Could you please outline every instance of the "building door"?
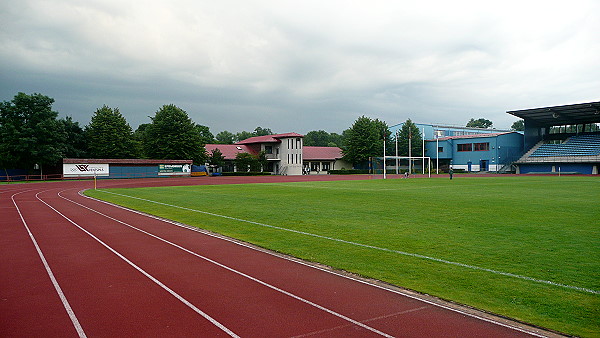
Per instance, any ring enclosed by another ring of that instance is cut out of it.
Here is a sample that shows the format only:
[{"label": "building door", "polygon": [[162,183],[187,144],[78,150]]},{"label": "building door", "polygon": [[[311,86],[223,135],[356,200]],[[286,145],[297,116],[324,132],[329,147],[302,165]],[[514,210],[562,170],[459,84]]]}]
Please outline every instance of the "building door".
[{"label": "building door", "polygon": [[488,171],[488,162],[490,161],[486,160],[480,160],[480,171]]},{"label": "building door", "polygon": [[275,172],[275,167],[273,162],[267,162],[266,168],[263,169],[267,172]]},{"label": "building door", "polygon": [[471,172],[472,168],[472,163],[470,160],[467,164],[467,171],[470,172]]}]

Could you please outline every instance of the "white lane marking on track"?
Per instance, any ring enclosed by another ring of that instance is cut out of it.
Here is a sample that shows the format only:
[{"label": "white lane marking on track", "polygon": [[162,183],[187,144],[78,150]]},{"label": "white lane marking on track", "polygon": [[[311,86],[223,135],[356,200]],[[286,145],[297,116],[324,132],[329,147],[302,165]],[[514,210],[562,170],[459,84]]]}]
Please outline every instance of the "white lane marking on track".
[{"label": "white lane marking on track", "polygon": [[175,247],[181,250],[211,263],[229,271],[251,280],[264,286],[307,304],[333,315],[344,320],[385,337],[394,337],[339,313],[289,292],[256,278],[218,262],[194,252],[179,245],[131,225],[127,223],[112,217],[65,197],[61,195],[62,191],[57,194],[62,198],[91,211],[145,234]]},{"label": "white lane marking on track", "polygon": [[43,253],[30,229],[27,224],[14,198],[17,195],[27,191],[23,191],[12,195],[11,199],[19,215],[21,220],[25,227],[35,247],[38,254],[55,289],[73,325],[76,330],[79,337],[87,337],[75,314],[70,305],[63,292],[50,267]]},{"label": "white lane marking on track", "polygon": [[470,269],[488,272],[494,274],[545,284],[571,289],[594,294],[600,294],[600,291],[592,289],[569,285],[535,278],[491,269],[447,260],[424,255],[412,253],[369,245],[320,235],[271,225],[214,213],[173,205],[165,203],[112,192],[103,190],[98,190],[102,192],[130,198],[144,201],[190,211],[227,219],[253,224],[261,226],[295,233],[304,235],[343,243],[383,251],[419,258],[462,267]]},{"label": "white lane marking on track", "polygon": [[[426,309],[431,307],[427,305],[407,310],[389,314],[377,317],[367,319],[362,321],[364,323],[380,320],[409,313],[415,312]],[[318,335],[320,336],[327,332],[331,332],[348,327],[349,325],[341,326],[326,329],[312,332],[305,334],[289,337],[292,338],[300,338],[313,336]]]},{"label": "white lane marking on track", "polygon": [[457,308],[448,306],[435,302],[407,293],[381,286],[362,279],[357,278],[331,270],[320,267],[313,264],[309,264],[299,259],[292,259],[283,255],[273,253],[268,250],[256,247],[240,241],[215,233],[206,230],[180,223],[132,209],[84,195],[81,189],[78,193],[82,197],[102,203],[134,213],[161,221],[178,227],[197,232],[247,248],[264,253],[302,265],[360,283],[409,298],[417,300],[425,303],[470,317],[504,327],[529,334],[538,337],[547,337],[541,334],[512,325],[494,320],[490,318],[483,317],[473,313],[464,311]]},{"label": "white lane marking on track", "polygon": [[36,193],[36,198],[64,218],[69,222],[100,243],[102,245],[152,281],[186,305],[226,333],[232,337],[240,337],[232,331],[201,310],[171,289],[121,254],[98,238],[73,221],[56,209],[40,198]]}]

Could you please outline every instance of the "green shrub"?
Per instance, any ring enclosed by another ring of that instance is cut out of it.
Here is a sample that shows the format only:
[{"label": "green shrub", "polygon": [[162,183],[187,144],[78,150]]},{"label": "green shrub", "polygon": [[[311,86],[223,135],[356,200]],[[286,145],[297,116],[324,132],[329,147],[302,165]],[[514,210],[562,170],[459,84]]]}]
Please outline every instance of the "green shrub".
[{"label": "green shrub", "polygon": [[330,169],[329,174],[336,175],[345,175],[364,174],[369,174],[369,170],[367,169],[354,169],[346,170],[348,169],[343,169],[341,170],[331,170]]},{"label": "green shrub", "polygon": [[225,176],[255,176],[268,175],[272,175],[272,173],[268,172],[224,172],[220,175]]}]

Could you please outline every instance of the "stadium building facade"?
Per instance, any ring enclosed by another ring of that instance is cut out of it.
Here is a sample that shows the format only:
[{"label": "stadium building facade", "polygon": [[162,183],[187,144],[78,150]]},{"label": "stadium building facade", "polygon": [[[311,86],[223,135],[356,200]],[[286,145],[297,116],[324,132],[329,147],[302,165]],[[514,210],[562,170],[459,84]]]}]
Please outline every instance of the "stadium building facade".
[{"label": "stadium building facade", "polygon": [[450,167],[471,172],[488,171],[510,171],[511,164],[519,158],[523,152],[523,134],[516,132],[507,132],[489,133],[488,129],[488,133],[454,136],[441,137],[433,140],[426,140],[425,156],[430,157],[434,163],[434,168],[437,166],[442,170],[446,171]]},{"label": "stadium building facade", "polygon": [[[449,125],[414,123],[421,132],[421,138],[425,140],[425,157],[431,157],[433,168],[446,171],[450,168],[468,171],[509,171],[511,163],[517,160],[523,153],[523,133],[508,130],[490,129],[453,126]],[[404,123],[400,123],[389,128],[392,135],[399,133]]]},{"label": "stadium building facade", "polygon": [[254,137],[232,144],[208,144],[205,146],[207,153],[219,148],[225,159],[226,163],[222,171],[234,172],[238,170],[235,165],[235,160],[238,153],[249,153],[253,155],[257,155],[262,151],[266,152],[267,166],[264,170],[278,175],[328,174],[330,170],[351,169],[352,165],[342,159],[341,149],[337,147],[315,147],[303,145],[303,135],[295,133],[287,133],[283,134],[278,134]]},{"label": "stadium building facade", "polygon": [[[459,136],[466,136],[473,135],[488,134],[492,132],[496,133],[505,132],[511,132],[511,130],[488,129],[482,128],[464,127],[448,125],[415,123],[415,124],[422,134],[422,138],[427,140],[430,139]],[[400,132],[404,123],[400,123],[389,127],[392,136]]]},{"label": "stadium building facade", "polygon": [[[430,157],[440,169],[445,171],[450,168],[468,171],[484,171],[525,173],[544,173],[599,174],[600,166],[600,101],[577,104],[510,111],[506,112],[524,120],[525,132],[504,130],[473,128],[431,124],[416,124],[425,140],[425,156]],[[389,127],[393,136],[403,127],[403,123]]]},{"label": "stadium building facade", "polygon": [[517,173],[556,173],[599,174],[600,162],[600,129],[598,125],[600,121],[600,101],[586,103],[511,111],[506,112],[524,120],[525,129],[524,142],[526,153],[514,163]]}]

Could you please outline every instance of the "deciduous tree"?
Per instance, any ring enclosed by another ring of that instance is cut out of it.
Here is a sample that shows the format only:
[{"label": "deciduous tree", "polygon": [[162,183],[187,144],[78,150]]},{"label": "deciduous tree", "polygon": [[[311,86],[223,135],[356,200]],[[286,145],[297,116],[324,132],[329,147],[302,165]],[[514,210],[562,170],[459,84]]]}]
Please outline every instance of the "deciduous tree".
[{"label": "deciduous tree", "polygon": [[516,121],[512,124],[511,129],[511,130],[518,131],[524,131],[524,120],[521,119],[521,120]]},{"label": "deciduous tree", "polygon": [[236,166],[237,171],[244,172],[249,171],[252,169],[250,168],[255,168],[258,162],[256,158],[252,154],[243,152],[237,154],[235,159],[234,162]]},{"label": "deciduous tree", "polygon": [[222,131],[217,134],[215,138],[217,144],[233,144],[235,141],[235,135],[232,133],[228,131]]},{"label": "deciduous tree", "polygon": [[147,156],[151,158],[160,159],[192,159],[194,163],[201,164],[206,160],[205,148],[200,135],[197,130],[195,123],[191,120],[186,112],[177,106],[172,104],[161,107],[156,113],[154,117],[151,117],[152,123],[146,127],[144,134],[144,149]]},{"label": "deciduous tree", "polygon": [[210,165],[214,165],[218,167],[222,167],[225,163],[225,158],[220,149],[216,148],[212,150],[211,150],[209,154],[208,155],[208,162]]},{"label": "deciduous tree", "polygon": [[93,158],[135,158],[140,156],[139,144],[135,141],[131,127],[127,122],[125,118],[120,112],[118,108],[111,108],[105,105],[95,112],[91,119],[90,124],[86,126],[85,131],[89,146],[89,156]]},{"label": "deciduous tree", "polygon": [[410,155],[414,157],[415,156],[422,156],[422,139],[421,132],[415,124],[409,118],[402,126],[398,134],[398,148],[399,156],[409,156],[409,144],[410,142],[411,150]]},{"label": "deciduous tree", "polygon": [[64,156],[68,158],[83,158],[87,157],[87,153],[88,145],[86,136],[83,128],[75,121],[69,116],[64,119],[59,120],[63,125],[65,133],[64,152]]},{"label": "deciduous tree", "polygon": [[330,141],[330,134],[327,132],[323,130],[319,130],[317,131],[311,131],[306,134],[303,139],[303,142],[305,146],[327,146]]},{"label": "deciduous tree", "polygon": [[386,123],[377,119],[373,120],[365,116],[361,116],[355,121],[353,125],[348,131],[344,146],[342,149],[344,159],[354,164],[358,164],[363,162],[368,161],[369,157],[379,156],[383,156],[383,142],[385,138],[387,143],[391,143],[391,140]]},{"label": "deciduous tree", "polygon": [[255,135],[253,136],[261,136],[272,135],[273,133],[270,128],[268,128],[256,127],[253,134]]},{"label": "deciduous tree", "polygon": [[196,126],[196,130],[201,137],[202,142],[205,146],[207,144],[211,144],[215,142],[214,135],[210,132],[210,128],[207,126],[197,124]]},{"label": "deciduous tree", "polygon": [[481,128],[491,128],[493,124],[493,122],[489,120],[482,118],[480,118],[476,120],[473,118],[471,118],[469,122],[466,125],[466,127]]},{"label": "deciduous tree", "polygon": [[0,164],[6,168],[32,169],[34,164],[47,165],[57,165],[65,154],[65,141],[67,137],[64,123],[56,119],[59,114],[51,109],[55,99],[37,93],[30,95],[19,93],[10,101],[0,103]]},{"label": "deciduous tree", "polygon": [[257,135],[252,132],[245,131],[241,131],[241,132],[236,133],[235,138],[235,142],[237,142],[245,140],[249,138],[257,136]]}]

